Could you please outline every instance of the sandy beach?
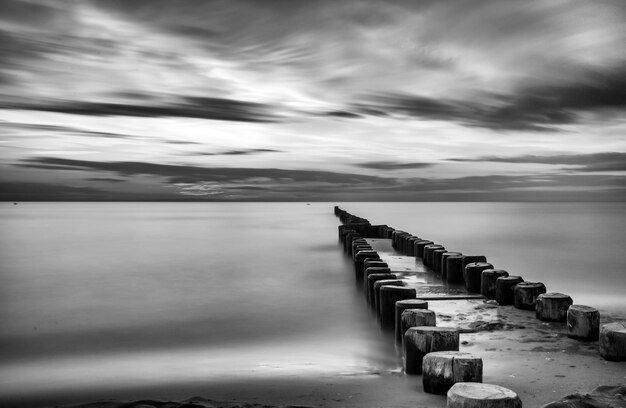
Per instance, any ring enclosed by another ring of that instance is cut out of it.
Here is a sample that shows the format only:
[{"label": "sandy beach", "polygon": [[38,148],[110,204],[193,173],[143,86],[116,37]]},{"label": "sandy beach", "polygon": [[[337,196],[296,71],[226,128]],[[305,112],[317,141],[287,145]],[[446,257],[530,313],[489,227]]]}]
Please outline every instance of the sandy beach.
[{"label": "sandy beach", "polygon": [[[525,407],[538,407],[573,393],[588,393],[598,386],[626,384],[625,363],[609,362],[599,356],[596,342],[581,342],[567,337],[565,324],[539,322],[531,313],[508,306],[499,308],[500,321],[512,323],[495,330],[461,334],[461,350],[479,354],[484,360],[484,382],[501,385],[517,392]],[[399,367],[397,371],[372,373],[368,375],[353,375],[315,378],[271,379],[246,383],[228,381],[170,389],[124,391],[121,399],[70,405],[65,407],[95,408],[202,407],[301,407],[361,407],[372,408],[385,406],[421,408],[446,408],[446,397],[422,392],[421,376],[406,376]],[[396,352],[390,339],[390,353]],[[612,320],[610,316],[605,316],[606,321]],[[110,394],[118,394],[114,389]]]},{"label": "sandy beach", "polygon": [[[479,300],[473,300],[468,303],[459,301],[432,302],[432,309],[436,310],[439,325],[460,327],[460,350],[478,354],[484,361],[483,382],[497,384],[513,390],[519,395],[525,407],[539,407],[574,393],[585,394],[602,385],[626,385],[626,363],[605,361],[598,353],[598,341],[585,342],[568,338],[566,323],[541,322],[535,318],[534,312],[516,309],[512,306],[494,307]],[[111,391],[111,395],[118,395],[119,399],[68,405],[63,407],[97,408],[200,407],[222,407],[226,408],[247,407],[359,407],[372,408],[385,406],[421,408],[446,408],[446,396],[423,393],[421,375],[405,375],[402,371],[402,363],[400,351],[389,334],[381,333],[388,340],[390,357],[395,355],[398,365],[396,370],[366,374],[305,378],[295,376],[288,378],[269,378],[250,382],[234,381],[213,382],[205,384],[190,384],[184,387]],[[619,315],[603,313],[602,324],[618,320]],[[76,397],[90,402],[90,395]]]}]

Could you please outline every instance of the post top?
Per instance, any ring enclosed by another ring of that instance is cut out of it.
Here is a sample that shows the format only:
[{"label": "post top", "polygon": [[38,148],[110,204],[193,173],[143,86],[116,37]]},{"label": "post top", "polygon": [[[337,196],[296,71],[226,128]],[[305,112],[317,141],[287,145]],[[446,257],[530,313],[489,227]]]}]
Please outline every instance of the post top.
[{"label": "post top", "polygon": [[417,332],[420,333],[437,332],[458,333],[458,329],[452,327],[448,327],[426,326],[417,326],[415,327],[410,327],[407,331]]},{"label": "post top", "polygon": [[561,293],[551,292],[552,293],[548,293],[540,294],[539,297],[543,299],[547,298],[554,299],[571,299],[571,297],[567,295]]},{"label": "post top", "polygon": [[448,396],[454,395],[472,400],[491,400],[514,399],[518,398],[517,394],[513,391],[504,387],[498,385],[482,383],[459,382],[453,385],[453,386],[448,392]]}]

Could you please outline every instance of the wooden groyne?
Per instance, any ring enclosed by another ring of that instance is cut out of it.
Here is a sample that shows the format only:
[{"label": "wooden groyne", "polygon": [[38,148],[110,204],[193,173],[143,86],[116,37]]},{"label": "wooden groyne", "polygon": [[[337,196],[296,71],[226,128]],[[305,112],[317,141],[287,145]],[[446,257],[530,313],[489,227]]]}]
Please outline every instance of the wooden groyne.
[{"label": "wooden groyne", "polygon": [[[367,219],[351,214],[335,205],[334,212],[341,222],[338,228],[338,239],[346,254],[353,259],[356,285],[363,290],[366,302],[375,314],[382,331],[395,331],[396,342],[401,343],[405,375],[423,373],[424,392],[447,394],[449,407],[522,407],[521,401],[513,391],[494,384],[482,384],[482,358],[459,351],[459,334],[471,333],[484,327],[495,328],[502,322],[489,320],[490,312],[496,316],[500,305],[512,305],[522,313],[534,313],[538,321],[567,323],[568,337],[586,342],[598,340],[598,353],[602,358],[612,361],[626,361],[626,322],[616,322],[600,326],[599,310],[589,306],[575,304],[571,297],[560,293],[549,292],[543,283],[526,281],[520,276],[510,276],[506,270],[498,269],[481,254],[464,254],[453,250],[440,243],[385,225],[372,225]],[[453,310],[463,317],[462,321],[453,317],[446,321],[436,322],[430,308],[441,310],[444,305],[453,305]],[[467,318],[473,313],[476,319]]]}]

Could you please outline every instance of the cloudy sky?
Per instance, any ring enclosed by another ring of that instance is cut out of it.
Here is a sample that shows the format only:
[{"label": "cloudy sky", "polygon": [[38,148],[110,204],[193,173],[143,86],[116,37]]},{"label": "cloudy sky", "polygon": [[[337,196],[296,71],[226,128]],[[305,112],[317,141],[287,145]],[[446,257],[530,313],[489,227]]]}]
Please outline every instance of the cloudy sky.
[{"label": "cloudy sky", "polygon": [[415,200],[626,200],[626,3],[622,0],[388,0],[306,0],[0,0],[0,198],[6,200],[298,200],[306,201]]}]

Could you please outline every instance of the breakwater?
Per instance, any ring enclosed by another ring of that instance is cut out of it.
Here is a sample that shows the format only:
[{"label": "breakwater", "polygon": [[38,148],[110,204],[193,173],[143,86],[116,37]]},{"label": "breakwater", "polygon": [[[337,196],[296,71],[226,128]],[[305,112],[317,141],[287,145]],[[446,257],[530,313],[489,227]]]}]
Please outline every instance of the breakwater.
[{"label": "breakwater", "polygon": [[[521,402],[510,390],[502,391],[497,385],[481,384],[482,359],[459,351],[459,335],[483,328],[499,328],[484,320],[455,325],[435,323],[424,317],[424,304],[414,308],[405,305],[415,300],[440,304],[453,300],[457,306],[483,304],[485,308],[497,309],[502,305],[513,305],[517,309],[531,313],[541,322],[562,322],[567,324],[568,337],[588,342],[597,341],[599,354],[608,361],[626,361],[626,328],[623,322],[614,322],[600,326],[599,311],[593,307],[575,304],[570,296],[561,293],[549,292],[543,282],[527,282],[520,276],[510,276],[506,270],[495,268],[483,254],[465,254],[446,248],[443,244],[385,225],[373,225],[366,219],[335,207],[335,213],[342,223],[338,229],[338,238],[346,254],[353,258],[356,284],[363,289],[366,302],[373,311],[382,330],[396,330],[396,341],[401,340],[404,370],[408,374],[423,374],[423,387],[426,392],[447,393],[450,406],[521,406]],[[394,302],[396,308],[392,326],[389,308]],[[473,405],[470,401],[476,395],[487,395]],[[496,401],[495,395],[507,395],[507,401]],[[465,321],[469,313],[463,313]]]}]

